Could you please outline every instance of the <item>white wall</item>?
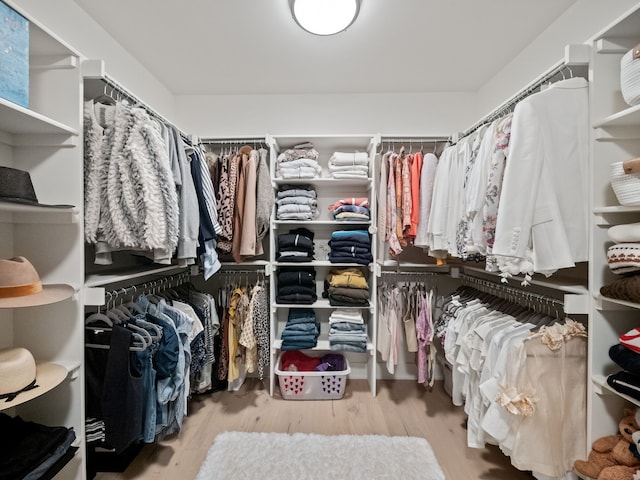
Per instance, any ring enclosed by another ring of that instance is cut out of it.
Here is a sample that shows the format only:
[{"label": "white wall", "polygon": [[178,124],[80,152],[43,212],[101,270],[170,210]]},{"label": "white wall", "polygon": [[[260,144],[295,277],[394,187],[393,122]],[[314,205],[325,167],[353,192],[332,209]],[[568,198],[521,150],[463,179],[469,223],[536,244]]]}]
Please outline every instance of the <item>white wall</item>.
[{"label": "white wall", "polygon": [[174,119],[174,95],[163,85],[100,26],[90,17],[72,0],[7,0],[20,10],[76,50],[86,59],[101,59],[105,61],[106,71],[109,76],[159,113],[169,119]]},{"label": "white wall", "polygon": [[178,96],[176,104],[177,118],[185,130],[202,137],[248,136],[270,134],[367,134],[374,133],[412,135],[435,135],[448,136],[458,124],[468,124],[474,117],[468,113],[475,111],[475,93],[426,93],[421,94],[349,94],[309,95],[256,95]]},{"label": "white wall", "polygon": [[[543,32],[525,49],[478,91],[476,120],[481,118],[521,90],[563,58],[565,46],[569,44],[580,44],[586,42],[630,9],[639,4],[637,0],[579,0]],[[533,7],[536,2],[530,2]]]}]

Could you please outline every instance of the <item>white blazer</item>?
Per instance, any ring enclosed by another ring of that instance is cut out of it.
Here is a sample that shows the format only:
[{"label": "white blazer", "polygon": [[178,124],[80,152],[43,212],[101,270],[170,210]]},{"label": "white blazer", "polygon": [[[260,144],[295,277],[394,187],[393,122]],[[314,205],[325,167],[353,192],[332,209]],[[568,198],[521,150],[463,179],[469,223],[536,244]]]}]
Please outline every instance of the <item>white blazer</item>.
[{"label": "white blazer", "polygon": [[575,262],[588,260],[588,141],[589,131],[588,108],[588,82],[582,78],[573,78],[555,83],[545,91],[532,95],[516,105],[511,128],[510,150],[505,169],[498,213],[493,253],[497,258],[501,272],[511,274],[539,272],[549,276],[558,269],[575,266]]}]

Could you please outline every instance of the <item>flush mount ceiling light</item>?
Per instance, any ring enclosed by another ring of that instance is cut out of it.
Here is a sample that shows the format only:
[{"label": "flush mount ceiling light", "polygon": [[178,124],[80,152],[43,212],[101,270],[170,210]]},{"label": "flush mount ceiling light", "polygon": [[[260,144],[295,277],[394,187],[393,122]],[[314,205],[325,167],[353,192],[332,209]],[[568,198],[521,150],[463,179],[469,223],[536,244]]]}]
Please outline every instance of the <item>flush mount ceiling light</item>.
[{"label": "flush mount ceiling light", "polygon": [[309,32],[318,35],[332,35],[343,31],[351,25],[355,20],[358,14],[360,5],[360,0],[290,0],[290,6],[293,17],[300,27]]}]

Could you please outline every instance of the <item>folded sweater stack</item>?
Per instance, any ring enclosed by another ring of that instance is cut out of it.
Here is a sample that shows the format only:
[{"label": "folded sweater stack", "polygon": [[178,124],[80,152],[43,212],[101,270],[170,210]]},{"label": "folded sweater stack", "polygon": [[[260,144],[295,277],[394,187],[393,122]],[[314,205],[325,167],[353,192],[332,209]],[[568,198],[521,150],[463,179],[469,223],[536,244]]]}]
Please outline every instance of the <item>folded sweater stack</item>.
[{"label": "folded sweater stack", "polygon": [[320,325],[316,318],[314,310],[304,308],[302,309],[290,309],[286,325],[281,334],[282,344],[280,349],[284,351],[291,350],[297,350],[310,349],[316,347],[320,329]]},{"label": "folded sweater stack", "polygon": [[329,244],[330,248],[329,259],[331,263],[357,263],[363,265],[368,265],[374,260],[371,251],[371,240],[368,232],[364,230],[345,230],[343,231],[337,231],[333,232]]},{"label": "folded sweater stack", "polygon": [[324,280],[324,286],[323,297],[328,299],[331,306],[365,306],[369,304],[369,286],[367,280],[362,272],[356,266],[351,268],[331,269]]},{"label": "folded sweater stack", "polygon": [[321,172],[321,168],[317,160],[319,155],[310,142],[305,144],[297,145],[290,149],[285,150],[277,157],[276,168],[276,177],[286,179],[309,178],[315,178],[320,176]]},{"label": "folded sweater stack", "polygon": [[331,313],[329,320],[330,328],[328,336],[331,350],[337,350],[355,352],[366,352],[367,344],[367,336],[363,318],[361,311],[341,309],[337,309]]},{"label": "folded sweater stack", "polygon": [[310,185],[282,185],[279,189],[276,202],[276,218],[279,220],[312,220],[318,216],[317,201],[317,195],[315,189]]},{"label": "folded sweater stack", "polygon": [[278,270],[277,278],[278,280],[276,301],[280,304],[313,304],[317,299],[316,286],[315,282],[316,274],[314,267],[283,267]]},{"label": "folded sweater stack", "polygon": [[369,199],[362,197],[354,197],[341,199],[328,207],[329,210],[334,219],[338,221],[359,221],[366,222],[370,221]]},{"label": "folded sweater stack", "polygon": [[358,152],[352,153],[340,152],[336,152],[329,158],[329,171],[332,177],[337,178],[369,178],[369,155],[365,152]]},{"label": "folded sweater stack", "polygon": [[289,233],[279,234],[278,237],[276,257],[277,261],[282,262],[309,262],[314,260],[314,242],[313,244],[314,232],[304,228],[297,228],[289,231]]}]

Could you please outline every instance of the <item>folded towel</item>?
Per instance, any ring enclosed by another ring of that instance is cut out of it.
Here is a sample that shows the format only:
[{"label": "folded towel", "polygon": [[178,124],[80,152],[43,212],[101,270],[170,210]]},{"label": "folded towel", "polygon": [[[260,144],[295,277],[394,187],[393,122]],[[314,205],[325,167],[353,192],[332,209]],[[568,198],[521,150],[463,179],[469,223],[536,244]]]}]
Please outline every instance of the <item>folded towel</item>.
[{"label": "folded towel", "polygon": [[369,164],[369,155],[365,152],[334,152],[334,154],[330,157],[329,162],[330,163],[349,165],[364,164]]},{"label": "folded towel", "polygon": [[310,167],[300,167],[292,169],[281,169],[278,173],[278,177],[285,179],[304,178],[315,178],[319,176],[320,170]]}]

